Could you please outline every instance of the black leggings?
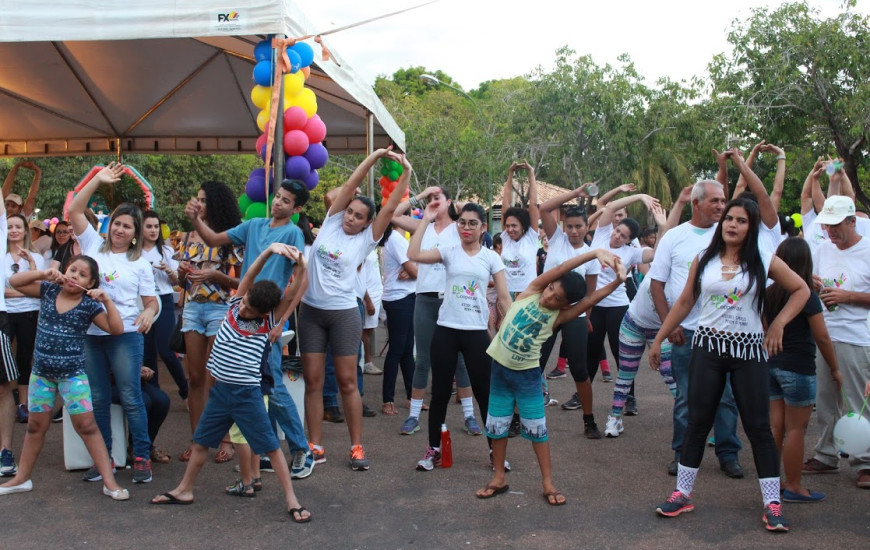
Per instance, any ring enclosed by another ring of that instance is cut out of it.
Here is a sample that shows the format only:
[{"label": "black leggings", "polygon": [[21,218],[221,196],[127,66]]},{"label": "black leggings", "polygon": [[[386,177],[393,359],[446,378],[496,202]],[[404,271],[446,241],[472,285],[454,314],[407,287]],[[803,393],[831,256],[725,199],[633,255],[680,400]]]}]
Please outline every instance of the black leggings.
[{"label": "black leggings", "polygon": [[540,363],[542,372],[544,371],[555,343],[556,336],[560,331],[563,335],[559,354],[562,358],[566,356],[570,372],[575,382],[583,382],[590,378],[587,357],[587,346],[588,330],[586,317],[578,317],[558,327],[548,340],[542,345]]},{"label": "black leggings", "polygon": [[33,356],[38,320],[38,310],[15,313],[8,313],[9,325],[12,331],[9,335],[10,345],[14,339],[16,343],[16,359],[19,375],[17,381],[19,385],[28,385],[31,374]]},{"label": "black leggings", "polygon": [[435,329],[430,350],[432,381],[432,395],[428,419],[429,439],[429,447],[440,447],[441,425],[445,422],[447,410],[451,396],[457,361],[460,351],[464,357],[472,391],[484,420],[487,416],[490,387],[491,361],[486,352],[490,342],[487,330],[459,330],[438,325]]},{"label": "black leggings", "polygon": [[604,339],[607,335],[611,353],[618,371],[619,343],[619,332],[621,324],[628,307],[624,306],[604,307],[598,306],[592,308],[588,314],[593,330],[588,334],[587,367],[589,371],[589,377],[593,382],[598,370],[598,363],[601,357],[606,357],[604,350]]},{"label": "black leggings", "polygon": [[713,425],[717,409],[729,374],[733,393],[744,429],[751,445],[755,464],[759,478],[779,477],[779,460],[769,421],[769,370],[766,362],[739,359],[709,351],[703,347],[693,347],[689,367],[688,411],[689,415],[688,426],[681,453],[680,464],[697,469],[702,461],[707,437]]}]

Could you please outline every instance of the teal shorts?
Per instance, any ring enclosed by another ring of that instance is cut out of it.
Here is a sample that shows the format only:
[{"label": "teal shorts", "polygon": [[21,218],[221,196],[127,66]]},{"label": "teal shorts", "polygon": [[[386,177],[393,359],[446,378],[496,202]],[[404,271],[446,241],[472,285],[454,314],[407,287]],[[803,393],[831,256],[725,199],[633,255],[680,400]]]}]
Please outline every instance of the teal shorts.
[{"label": "teal shorts", "polygon": [[485,430],[488,437],[495,439],[507,437],[515,406],[519,413],[522,436],[536,443],[548,441],[548,437],[541,386],[541,370],[537,368],[522,370],[510,370],[493,359],[492,365],[489,402]]},{"label": "teal shorts", "polygon": [[28,387],[28,409],[30,413],[52,412],[54,406],[55,396],[59,393],[69,414],[74,415],[93,412],[93,407],[89,382],[86,373],[68,378],[53,379],[31,374]]}]

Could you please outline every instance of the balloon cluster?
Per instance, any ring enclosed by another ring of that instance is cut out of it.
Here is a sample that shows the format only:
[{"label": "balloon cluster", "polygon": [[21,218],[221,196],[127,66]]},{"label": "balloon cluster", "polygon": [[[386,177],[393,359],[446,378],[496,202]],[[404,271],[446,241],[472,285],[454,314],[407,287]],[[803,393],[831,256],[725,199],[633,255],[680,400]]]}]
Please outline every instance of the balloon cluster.
[{"label": "balloon cluster", "polygon": [[[322,144],[327,132],[326,125],[317,114],[317,98],[312,89],[305,87],[314,57],[314,50],[306,43],[298,42],[285,50],[291,65],[290,73],[283,75],[283,119],[284,135],[280,138],[285,155],[283,178],[302,181],[310,191],[319,183],[318,170],[327,164],[329,156],[326,147]],[[274,75],[273,52],[271,41],[267,39],[260,42],[254,47],[254,56],[257,62],[253,70],[254,87],[251,92],[251,102],[261,109],[257,116],[258,127],[263,133],[256,141],[256,153],[265,161],[266,157],[267,135],[273,92],[272,88]],[[239,205],[245,219],[268,217],[274,188],[272,167],[256,168],[251,172],[243,195],[239,199]],[[292,217],[294,224],[298,219],[298,214]]]},{"label": "balloon cluster", "polygon": [[[395,188],[399,178],[403,172],[403,167],[399,162],[383,157],[381,165],[381,172],[382,176],[379,181],[381,187],[382,207],[386,204],[391,194]],[[401,200],[407,200],[409,197],[409,191],[407,187]]]},{"label": "balloon cluster", "polygon": [[44,219],[42,223],[43,223],[44,227],[53,234],[55,230],[56,224],[60,221],[58,217],[54,217],[50,219]]}]

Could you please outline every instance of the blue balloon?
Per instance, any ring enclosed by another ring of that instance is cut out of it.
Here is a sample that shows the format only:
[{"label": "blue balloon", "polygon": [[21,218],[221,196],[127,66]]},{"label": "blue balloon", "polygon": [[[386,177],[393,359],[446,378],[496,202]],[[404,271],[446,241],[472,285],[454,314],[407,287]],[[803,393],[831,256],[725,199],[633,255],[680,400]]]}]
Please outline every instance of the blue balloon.
[{"label": "blue balloon", "polygon": [[309,191],[314,189],[318,185],[319,181],[319,175],[317,170],[312,170],[308,176],[303,180],[305,184]]},{"label": "blue balloon", "polygon": [[271,42],[268,40],[263,40],[256,45],[254,49],[254,57],[258,62],[261,61],[267,60],[271,61],[273,52],[272,53]]},{"label": "blue balloon", "polygon": [[314,143],[309,146],[303,156],[308,160],[312,169],[319,169],[326,165],[329,157],[327,149],[320,143]]},{"label": "blue balloon", "polygon": [[272,82],[272,66],[271,61],[265,60],[263,61],[259,61],[255,66],[253,70],[253,79],[256,84],[266,87],[271,86]]},{"label": "blue balloon", "polygon": [[246,182],[245,193],[252,202],[265,202],[267,195],[265,185],[265,179],[261,177],[252,177]]},{"label": "blue balloon", "polygon": [[297,52],[292,49],[287,49],[286,53],[289,60],[291,64],[291,73],[297,73],[302,66],[301,63],[301,57]]},{"label": "blue balloon", "polygon": [[310,45],[306,43],[302,42],[298,42],[290,48],[294,51],[300,56],[301,62],[301,67],[307,67],[311,65],[313,61],[314,57],[314,51]]},{"label": "blue balloon", "polygon": [[308,176],[311,171],[311,166],[308,160],[303,156],[292,156],[287,159],[285,165],[285,174],[288,179],[303,180]]}]

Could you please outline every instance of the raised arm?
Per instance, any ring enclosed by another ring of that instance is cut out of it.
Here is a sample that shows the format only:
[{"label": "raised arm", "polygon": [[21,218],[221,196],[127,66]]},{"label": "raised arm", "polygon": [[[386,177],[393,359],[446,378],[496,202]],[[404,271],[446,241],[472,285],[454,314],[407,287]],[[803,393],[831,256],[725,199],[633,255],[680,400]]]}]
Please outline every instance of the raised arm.
[{"label": "raised arm", "polygon": [[[377,161],[385,156],[392,150],[392,145],[389,148],[376,150],[362,161],[343,185],[330,192],[332,200],[328,205],[328,215],[332,215],[338,212],[345,210],[353,198],[357,193],[358,188],[364,183],[365,179]],[[398,193],[397,199],[400,199],[403,193]]]},{"label": "raised arm", "polygon": [[413,205],[412,200],[420,205],[420,201],[428,200],[432,195],[441,193],[441,188],[437,186],[432,186],[427,188],[421,193],[409,197],[409,200],[400,202],[393,215],[392,222],[394,226],[403,230],[413,233],[419,224],[419,220],[406,215]]},{"label": "raised arm", "polygon": [[758,203],[762,221],[766,227],[771,228],[775,227],[778,222],[778,214],[760,178],[756,175],[737,149],[733,149],[730,157],[735,166],[739,171],[743,180],[745,181],[749,189],[756,197]]},{"label": "raised arm", "polygon": [[786,156],[783,149],[773,144],[766,144],[761,148],[761,152],[768,152],[776,154],[776,170],[774,182],[772,190],[770,194],[770,198],[774,208],[778,212],[784,185],[786,169]]},{"label": "raised arm", "polygon": [[[654,203],[650,210],[657,225],[658,230],[656,238],[656,247],[667,230],[666,226],[667,222],[664,211],[659,203]],[[642,263],[647,264],[653,260],[655,248],[644,247],[642,255]]]},{"label": "raised arm", "polygon": [[[667,218],[665,232],[679,225],[682,212],[686,205],[691,203],[691,194],[694,186],[690,185],[682,189]],[[657,243],[660,241],[661,235],[657,239]]]},{"label": "raised arm", "polygon": [[376,217],[372,224],[372,236],[375,241],[379,241],[382,237],[386,229],[394,215],[396,209],[409,186],[412,167],[404,154],[400,155],[388,150],[384,156],[400,163],[403,167],[403,171],[397,184],[386,203]]},{"label": "raised arm", "polygon": [[185,207],[184,213],[192,223],[195,230],[203,241],[210,247],[216,247],[233,244],[229,237],[226,231],[217,233],[210,227],[201,216],[201,205],[199,199],[195,198],[191,198]]},{"label": "raised arm", "polygon": [[582,197],[587,197],[586,188],[592,184],[587,182],[575,189],[558,195],[546,201],[540,205],[540,217],[545,233],[548,238],[552,238],[558,225],[558,218],[555,212],[557,211],[559,207],[568,201]]},{"label": "raised arm", "polygon": [[[855,192],[851,181],[845,171],[841,167],[835,171],[835,173],[829,177],[829,191],[828,195],[837,194],[849,197],[855,202]],[[836,158],[834,161],[829,161],[826,165],[832,162],[843,162]],[[837,190],[833,193],[831,189]]]},{"label": "raised arm", "polygon": [[[746,160],[747,166],[752,169],[757,156],[765,144],[765,140],[763,140],[754,146],[750,152],[749,156]],[[740,195],[746,188],[748,183],[743,174],[741,173],[739,177],[732,196],[732,199]],[[741,152],[736,147],[732,151]]]},{"label": "raised arm", "polygon": [[636,186],[632,183],[627,183],[615,187],[598,198],[597,204],[599,209],[603,208],[606,205],[618,194],[623,193],[632,193],[636,191]]},{"label": "raised arm", "polygon": [[820,212],[823,206],[825,198],[820,185],[820,177],[824,170],[824,166],[821,157],[816,162],[808,174],[803,185],[800,198],[801,202],[801,215],[809,213],[811,209],[815,212]]},{"label": "raised arm", "polygon": [[[288,246],[281,254],[295,262],[291,283],[286,288],[281,302],[275,312],[275,317],[279,319],[275,327],[281,330],[289,318],[290,314],[294,311],[300,302],[308,286],[308,276],[306,260],[304,253],[296,248]],[[276,336],[280,337],[280,333]]]},{"label": "raised arm", "polygon": [[523,292],[518,297],[524,298],[530,295],[540,293],[550,284],[558,280],[563,276],[581,265],[596,259],[615,270],[618,261],[618,257],[603,249],[595,249],[583,253],[570,259],[555,267],[544,272],[535,278]]},{"label": "raised arm", "polygon": [[616,275],[613,281],[604,286],[600,289],[595,290],[592,294],[584,298],[566,310],[561,311],[556,325],[575,319],[592,308],[627,280],[627,274],[625,265],[621,263],[619,257],[615,257],[615,261],[612,267]]},{"label": "raised arm", "polygon": [[537,229],[540,216],[538,204],[537,184],[535,177],[534,168],[526,161],[522,162],[518,167],[527,171],[529,183],[528,202],[529,202],[528,211],[530,215],[530,227]]},{"label": "raised arm", "polygon": [[40,298],[40,282],[44,280],[50,280],[54,282],[63,281],[63,275],[55,269],[48,269],[44,270],[30,270],[13,274],[8,281],[11,286],[20,293],[29,297]]},{"label": "raised arm", "polygon": [[502,210],[503,212],[512,206],[513,179],[514,173],[517,169],[519,165],[517,162],[513,162],[509,168],[506,183],[503,191],[502,204]]},{"label": "raised arm", "polygon": [[113,184],[119,181],[124,171],[123,164],[112,162],[101,170],[95,175],[91,179],[73,199],[70,204],[68,213],[73,230],[76,236],[83,234],[90,225],[85,215],[85,211],[94,192],[104,183],[109,184]]},{"label": "raised arm", "polygon": [[244,296],[253,284],[269,257],[274,254],[282,255],[290,259],[293,251],[299,252],[295,247],[280,243],[272,243],[269,247],[264,250],[260,254],[249,267],[240,281],[237,290],[237,296]]},{"label": "raised arm", "polygon": [[721,153],[716,149],[712,149],[716,159],[718,168],[716,179],[723,187],[725,197],[727,197],[729,188],[727,168],[727,154]]},{"label": "raised arm", "polygon": [[604,209],[598,221],[599,224],[605,226],[611,223],[613,214],[617,211],[637,201],[642,201],[647,208],[651,210],[653,204],[659,204],[658,200],[649,195],[639,193],[618,199],[608,204]]},{"label": "raised arm", "polygon": [[422,219],[412,236],[407,253],[409,259],[419,263],[432,264],[441,262],[442,258],[440,253],[437,248],[425,251],[421,250],[422,239],[429,225],[434,219],[436,215],[436,211],[431,202],[424,211]]}]

